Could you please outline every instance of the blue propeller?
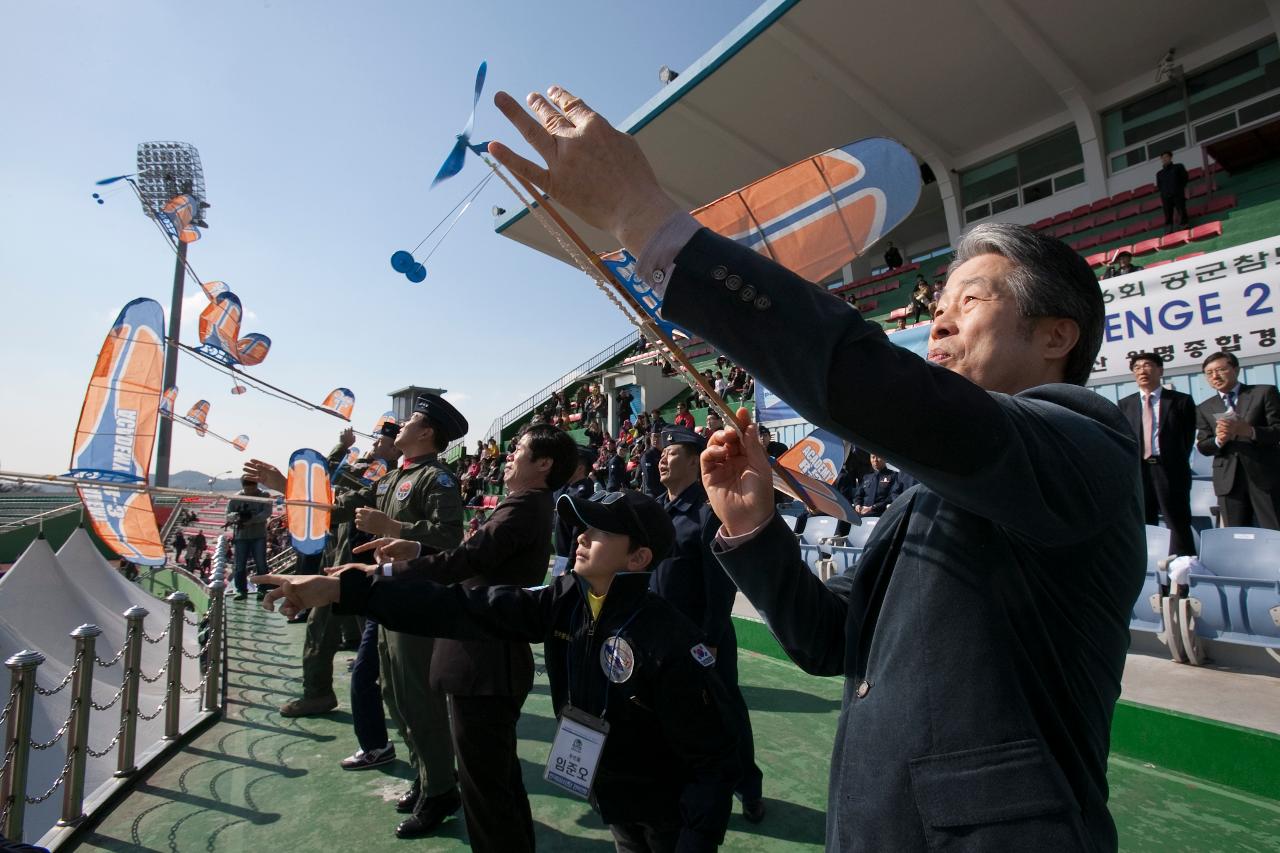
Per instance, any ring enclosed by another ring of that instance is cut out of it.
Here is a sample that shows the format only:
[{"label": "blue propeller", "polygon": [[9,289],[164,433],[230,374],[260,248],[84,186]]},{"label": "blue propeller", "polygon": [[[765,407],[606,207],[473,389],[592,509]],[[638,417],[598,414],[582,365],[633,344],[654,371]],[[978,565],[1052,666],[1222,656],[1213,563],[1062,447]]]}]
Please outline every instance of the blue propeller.
[{"label": "blue propeller", "polygon": [[487,68],[487,62],[482,62],[478,69],[475,82],[472,111],[463,132],[456,137],[456,142],[431,184],[432,188],[437,184],[459,173],[464,165],[465,155],[468,148],[478,154],[482,154],[487,146],[481,145],[471,145],[470,138],[474,124],[475,113],[485,80]]},{"label": "blue propeller", "polygon": [[132,172],[131,174],[116,176],[103,179],[96,182],[95,185],[104,186],[132,177]]}]

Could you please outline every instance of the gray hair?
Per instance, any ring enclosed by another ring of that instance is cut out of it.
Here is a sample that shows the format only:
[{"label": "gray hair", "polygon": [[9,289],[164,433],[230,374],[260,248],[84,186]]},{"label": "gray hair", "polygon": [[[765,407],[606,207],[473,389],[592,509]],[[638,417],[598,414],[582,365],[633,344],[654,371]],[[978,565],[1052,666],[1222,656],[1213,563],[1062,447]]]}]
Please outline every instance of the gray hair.
[{"label": "gray hair", "polygon": [[1064,369],[1064,382],[1083,386],[1087,381],[1103,339],[1104,306],[1100,287],[1090,267],[1080,255],[1060,240],[1040,234],[1022,225],[989,223],[977,225],[961,238],[951,269],[981,254],[997,254],[1010,261],[1014,267],[1005,279],[1020,315],[1028,320],[1045,317],[1062,318],[1074,321],[1079,329],[1079,339],[1068,355]]}]

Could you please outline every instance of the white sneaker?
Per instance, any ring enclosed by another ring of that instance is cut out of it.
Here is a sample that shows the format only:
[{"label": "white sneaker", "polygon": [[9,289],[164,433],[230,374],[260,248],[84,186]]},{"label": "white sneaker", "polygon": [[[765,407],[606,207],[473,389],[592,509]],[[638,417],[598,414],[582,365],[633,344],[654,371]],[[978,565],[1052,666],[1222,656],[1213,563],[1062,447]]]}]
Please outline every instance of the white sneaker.
[{"label": "white sneaker", "polygon": [[368,751],[359,750],[353,755],[342,760],[341,767],[345,770],[363,770],[373,768],[394,761],[396,757],[394,745],[390,743],[385,747]]}]

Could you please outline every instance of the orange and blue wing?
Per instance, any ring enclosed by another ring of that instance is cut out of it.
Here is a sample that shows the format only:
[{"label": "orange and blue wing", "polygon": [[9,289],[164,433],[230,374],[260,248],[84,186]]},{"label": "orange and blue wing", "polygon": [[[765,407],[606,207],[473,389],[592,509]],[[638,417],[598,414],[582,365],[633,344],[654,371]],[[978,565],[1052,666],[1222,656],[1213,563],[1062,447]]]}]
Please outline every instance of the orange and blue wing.
[{"label": "orange and blue wing", "polygon": [[237,341],[235,351],[239,363],[245,366],[254,366],[261,363],[267,355],[271,346],[270,338],[260,333],[255,332],[246,335]]},{"label": "orange and blue wing", "polygon": [[209,281],[200,283],[203,291],[211,302],[216,300],[218,296],[229,291],[228,285],[221,281]]},{"label": "orange and blue wing", "polygon": [[232,442],[233,445],[237,450],[242,451],[246,450],[249,442],[249,436],[245,434],[241,434],[235,438]]},{"label": "orange and blue wing", "polygon": [[[333,504],[333,495],[325,458],[314,449],[304,448],[296,451],[291,455],[286,485],[286,500]],[[299,554],[312,555],[321,553],[324,547],[329,527],[330,509],[286,503],[286,516],[293,547]]]},{"label": "orange and blue wing", "polygon": [[159,411],[163,414],[172,415],[175,413],[176,401],[178,390],[177,386],[171,386],[163,392],[159,405]]},{"label": "orange and blue wing", "polygon": [[198,349],[202,353],[224,364],[234,364],[238,359],[238,346],[240,327],[243,311],[239,297],[228,291],[218,295],[201,313],[198,323],[198,332],[201,345]]},{"label": "orange and blue wing", "polygon": [[388,468],[385,462],[378,459],[374,459],[368,465],[360,477],[365,484],[371,484],[375,482],[387,473]]},{"label": "orange and blue wing", "polygon": [[778,463],[792,471],[827,484],[834,484],[848,455],[849,445],[841,438],[825,430],[816,429],[798,442],[789,450],[778,458]]},{"label": "orange and blue wing", "polygon": [[354,409],[355,401],[355,394],[349,388],[337,387],[330,392],[320,406],[346,420],[350,420]]},{"label": "orange and blue wing", "polygon": [[376,421],[371,434],[375,436],[380,435],[383,427],[387,424],[396,424],[397,420],[394,412],[389,410],[381,415]]},{"label": "orange and blue wing", "polygon": [[870,137],[802,160],[693,212],[702,225],[756,250],[810,281],[823,281],[899,225],[914,209],[921,190],[920,168],[914,156],[896,140]]},{"label": "orange and blue wing", "polygon": [[143,484],[147,482],[161,395],[164,354],[164,314],[159,304],[146,298],[128,302],[115,321],[98,356],[86,394],[73,445],[69,475],[86,481],[77,488],[97,536],[118,555],[140,565],[163,566],[166,558],[149,493],[122,489],[111,484]]}]

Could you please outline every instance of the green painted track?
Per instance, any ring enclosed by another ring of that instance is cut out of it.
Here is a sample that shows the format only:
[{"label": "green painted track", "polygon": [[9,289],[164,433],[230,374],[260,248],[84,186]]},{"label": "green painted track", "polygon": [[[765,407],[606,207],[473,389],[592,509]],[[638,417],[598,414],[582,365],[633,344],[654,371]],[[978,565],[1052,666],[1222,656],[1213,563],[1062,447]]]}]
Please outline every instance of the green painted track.
[{"label": "green painted track", "polygon": [[[407,787],[405,762],[358,774],[339,770],[338,761],[355,750],[345,700],[337,712],[322,718],[284,719],[275,709],[298,692],[302,631],[249,602],[229,602],[230,688],[228,715],[142,781],[134,792],[68,849],[123,851],[369,850],[466,850],[465,831],[460,818],[447,822],[434,840],[402,841],[395,839],[393,800]],[[741,665],[744,692],[752,711],[759,763],[764,771],[769,813],[762,825],[751,826],[735,813],[724,849],[748,851],[818,851],[822,845],[827,771],[840,700],[840,681],[809,677],[774,657],[743,651]],[[1124,850],[1280,851],[1280,803],[1117,755],[1110,764],[1112,800]],[[532,805],[539,849],[549,851],[611,850],[606,830],[583,801],[561,794],[541,780],[541,765],[554,725],[545,677],[539,677],[522,715],[520,751]],[[339,696],[346,694],[345,653],[338,653]]]}]

